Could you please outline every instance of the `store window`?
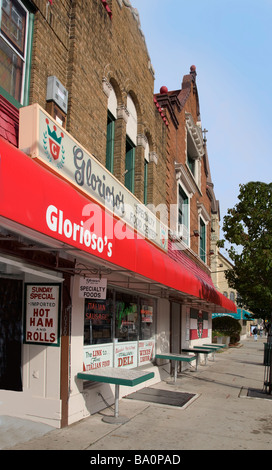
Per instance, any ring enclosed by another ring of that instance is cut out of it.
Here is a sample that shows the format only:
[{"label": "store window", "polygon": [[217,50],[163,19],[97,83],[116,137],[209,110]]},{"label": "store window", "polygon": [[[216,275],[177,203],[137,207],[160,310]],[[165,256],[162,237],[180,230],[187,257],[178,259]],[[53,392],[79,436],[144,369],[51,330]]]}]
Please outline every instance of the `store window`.
[{"label": "store window", "polygon": [[31,41],[33,25],[33,15],[29,13],[20,0],[0,0],[1,9],[0,16],[0,91],[4,90],[3,94],[7,94],[6,98],[11,97],[21,104],[27,104],[29,83]]},{"label": "store window", "polygon": [[150,362],[154,358],[155,348],[155,321],[156,303],[155,299],[132,294],[110,288],[107,291],[107,299],[95,301],[85,299],[85,305],[83,367],[84,370],[91,370],[110,366],[113,367],[120,367],[133,368]]},{"label": "store window", "polygon": [[99,300],[85,299],[84,331],[84,345],[88,345],[108,343],[113,341],[113,313],[114,309],[113,296],[113,292],[109,290],[108,292],[107,299],[103,300]]},{"label": "store window", "polygon": [[[114,338],[119,342],[128,341],[147,340],[154,337],[155,329],[155,301],[151,298],[144,298],[119,291],[115,291],[112,289],[108,289],[107,294],[107,299],[103,300],[99,300],[85,299],[84,328],[84,345],[102,344],[112,342]],[[115,323],[115,330],[113,326]]]},{"label": "store window", "polygon": [[118,292],[116,292],[115,311],[116,319],[115,317],[116,334],[115,336],[118,342],[123,341],[137,341],[139,336],[139,327],[138,304],[138,300],[137,296],[133,296],[129,294]]},{"label": "store window", "polygon": [[150,339],[154,337],[155,330],[154,325],[155,318],[154,317],[154,300],[152,299],[141,299],[140,302],[140,340],[146,340]]}]

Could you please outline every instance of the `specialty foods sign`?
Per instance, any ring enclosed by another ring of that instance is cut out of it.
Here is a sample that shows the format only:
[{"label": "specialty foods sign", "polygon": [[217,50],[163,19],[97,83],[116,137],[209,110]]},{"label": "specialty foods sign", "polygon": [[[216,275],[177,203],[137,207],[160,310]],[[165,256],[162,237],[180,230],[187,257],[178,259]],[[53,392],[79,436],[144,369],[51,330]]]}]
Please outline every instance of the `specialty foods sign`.
[{"label": "specialty foods sign", "polygon": [[56,173],[68,180],[84,193],[90,196],[139,233],[163,249],[167,251],[168,237],[168,231],[166,226],[143,204],[136,198],[109,172],[68,133],[61,127],[38,105],[34,104],[20,109],[19,147],[22,151],[40,160]]},{"label": "specialty foods sign", "polygon": [[107,285],[107,279],[91,278],[80,278],[80,281],[79,296],[84,298],[93,299],[106,299]]}]

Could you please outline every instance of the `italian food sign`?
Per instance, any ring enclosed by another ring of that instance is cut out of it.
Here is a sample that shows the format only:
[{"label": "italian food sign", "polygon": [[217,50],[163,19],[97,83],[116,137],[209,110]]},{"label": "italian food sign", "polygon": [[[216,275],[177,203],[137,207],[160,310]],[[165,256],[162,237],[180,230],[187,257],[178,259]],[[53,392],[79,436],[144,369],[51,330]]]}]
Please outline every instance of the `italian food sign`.
[{"label": "italian food sign", "polygon": [[37,344],[51,346],[59,346],[60,336],[60,310],[61,288],[61,284],[25,284],[25,299],[24,322],[24,344]]}]

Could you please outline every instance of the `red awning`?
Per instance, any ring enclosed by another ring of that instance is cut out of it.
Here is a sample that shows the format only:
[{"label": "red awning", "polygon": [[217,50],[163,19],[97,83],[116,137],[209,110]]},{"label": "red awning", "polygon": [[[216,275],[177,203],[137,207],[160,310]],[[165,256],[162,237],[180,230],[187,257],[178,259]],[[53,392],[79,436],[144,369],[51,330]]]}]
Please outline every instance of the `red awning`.
[{"label": "red awning", "polygon": [[[116,226],[120,221],[104,211],[103,233],[97,232],[91,228],[83,211],[90,202],[95,202],[81,194],[73,185],[61,179],[4,140],[0,139],[0,215],[5,218],[62,242],[96,256],[101,259],[128,270],[154,282],[201,300],[215,304],[225,311],[237,312],[235,304],[220,293],[211,285],[207,283],[188,268],[170,258],[167,254],[143,238],[136,237],[132,229],[124,226],[129,237],[121,238],[115,236],[111,237],[106,228],[113,224],[113,233]],[[91,217],[89,213],[89,222]]]}]

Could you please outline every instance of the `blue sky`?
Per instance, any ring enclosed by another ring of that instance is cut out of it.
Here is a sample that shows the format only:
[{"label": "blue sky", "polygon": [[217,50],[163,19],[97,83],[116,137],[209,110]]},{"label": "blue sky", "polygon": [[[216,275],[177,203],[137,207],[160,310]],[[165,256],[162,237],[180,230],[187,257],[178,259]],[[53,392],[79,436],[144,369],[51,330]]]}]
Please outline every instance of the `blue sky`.
[{"label": "blue sky", "polygon": [[271,91],[272,63],[272,0],[130,0],[132,6],[138,10],[142,29],[155,74],[154,93],[159,92],[161,86],[165,85],[170,90],[180,89],[183,75],[189,73],[191,64],[196,66],[202,128],[208,129],[207,143],[212,179],[214,184],[216,197],[220,202],[221,226],[228,209],[236,205],[239,192],[239,184],[255,181],[271,182],[272,95]]}]

